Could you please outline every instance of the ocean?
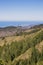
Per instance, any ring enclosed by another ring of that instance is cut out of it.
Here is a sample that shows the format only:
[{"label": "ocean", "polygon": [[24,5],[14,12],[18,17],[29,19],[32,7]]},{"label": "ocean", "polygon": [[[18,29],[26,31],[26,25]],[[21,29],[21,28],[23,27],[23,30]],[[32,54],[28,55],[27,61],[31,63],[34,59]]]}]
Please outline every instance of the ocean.
[{"label": "ocean", "polygon": [[33,26],[34,25],[43,24],[43,21],[0,21],[0,27],[4,27],[11,26]]}]

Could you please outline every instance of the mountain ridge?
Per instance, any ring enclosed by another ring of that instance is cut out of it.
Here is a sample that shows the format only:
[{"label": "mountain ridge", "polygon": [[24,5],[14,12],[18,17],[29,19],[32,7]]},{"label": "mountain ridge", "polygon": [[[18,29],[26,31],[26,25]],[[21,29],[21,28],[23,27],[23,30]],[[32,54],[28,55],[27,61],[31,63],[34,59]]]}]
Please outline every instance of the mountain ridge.
[{"label": "mountain ridge", "polygon": [[18,35],[24,33],[25,29],[26,30],[32,29],[43,28],[43,24],[39,24],[41,25],[35,25],[31,27],[27,26],[22,27],[24,26],[9,26],[1,28],[0,26],[0,37],[12,36],[15,35],[13,36]]}]

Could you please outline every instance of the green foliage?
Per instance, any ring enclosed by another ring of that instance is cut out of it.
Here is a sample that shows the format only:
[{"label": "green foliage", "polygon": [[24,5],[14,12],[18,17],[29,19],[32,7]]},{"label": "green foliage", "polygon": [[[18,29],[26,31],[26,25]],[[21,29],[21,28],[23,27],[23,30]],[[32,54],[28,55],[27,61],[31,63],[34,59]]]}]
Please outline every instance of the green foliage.
[{"label": "green foliage", "polygon": [[[13,65],[35,65],[40,61],[43,61],[43,49],[41,54],[40,52],[39,54],[38,50],[35,49],[35,45],[39,43],[43,40],[43,31],[40,32],[36,34],[36,35],[31,38],[32,37],[29,37],[25,40],[17,41],[13,42],[12,40],[12,42],[9,46],[9,44],[6,45],[6,44],[3,46],[1,47],[0,45],[0,59],[3,59],[1,60],[0,61],[0,65],[4,65],[3,61],[4,59],[5,65],[12,65],[11,63],[15,60],[15,58],[19,57],[19,56],[25,52],[30,48],[34,48],[32,50],[31,58],[30,59],[20,60],[19,60],[15,62],[14,63]],[[34,32],[34,31],[33,30],[33,32]],[[36,32],[36,31],[35,30],[35,32]],[[5,43],[6,43],[6,42],[5,41]],[[41,63],[42,62],[40,62],[40,63]]]},{"label": "green foliage", "polygon": [[27,65],[27,60],[21,60],[19,63],[19,65]]},{"label": "green foliage", "polygon": [[38,61],[37,65],[43,65],[43,61]]},{"label": "green foliage", "polygon": [[4,63],[0,58],[0,65],[6,65]]},{"label": "green foliage", "polygon": [[42,31],[39,33],[34,37],[33,36],[32,42],[32,46],[34,46],[38,43],[40,43],[43,39],[43,31]]},{"label": "green foliage", "polygon": [[36,50],[34,46],[33,48],[32,55],[30,60],[31,64],[34,64],[32,65],[36,64],[40,57],[40,54],[37,49]]}]

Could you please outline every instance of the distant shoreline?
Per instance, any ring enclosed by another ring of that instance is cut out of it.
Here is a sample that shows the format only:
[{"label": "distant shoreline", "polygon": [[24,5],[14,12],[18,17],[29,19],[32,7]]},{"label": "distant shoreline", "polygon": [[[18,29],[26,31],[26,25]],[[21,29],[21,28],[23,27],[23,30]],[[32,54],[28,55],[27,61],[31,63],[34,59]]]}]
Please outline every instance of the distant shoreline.
[{"label": "distant shoreline", "polygon": [[4,22],[5,21],[0,21],[0,27],[4,27],[13,26],[32,26],[36,25],[43,24],[43,21],[10,21],[12,22],[8,21]]}]

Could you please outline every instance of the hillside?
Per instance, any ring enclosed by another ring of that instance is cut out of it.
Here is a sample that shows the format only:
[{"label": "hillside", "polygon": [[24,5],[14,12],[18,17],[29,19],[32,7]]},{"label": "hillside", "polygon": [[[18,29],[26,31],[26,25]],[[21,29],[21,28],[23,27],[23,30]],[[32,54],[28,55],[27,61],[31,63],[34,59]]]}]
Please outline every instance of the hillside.
[{"label": "hillside", "polygon": [[[36,25],[31,27],[27,26],[21,27],[23,26],[16,26],[18,27],[14,26],[7,26],[9,27],[0,28],[0,37],[13,36],[18,35],[22,35],[25,31],[32,30],[33,30],[34,33],[34,29],[36,31],[39,29],[43,28],[43,24],[39,24],[41,25]],[[28,32],[27,31],[27,33],[28,33]],[[31,32],[30,31],[30,33],[31,33]]]},{"label": "hillside", "polygon": [[41,25],[36,25],[30,28],[28,27],[29,28],[25,27],[20,27],[22,26],[18,27],[9,26],[11,27],[0,28],[0,65],[43,65],[43,24],[39,24]]}]

